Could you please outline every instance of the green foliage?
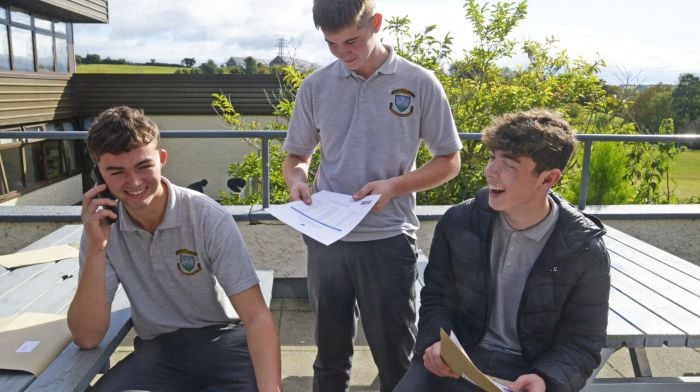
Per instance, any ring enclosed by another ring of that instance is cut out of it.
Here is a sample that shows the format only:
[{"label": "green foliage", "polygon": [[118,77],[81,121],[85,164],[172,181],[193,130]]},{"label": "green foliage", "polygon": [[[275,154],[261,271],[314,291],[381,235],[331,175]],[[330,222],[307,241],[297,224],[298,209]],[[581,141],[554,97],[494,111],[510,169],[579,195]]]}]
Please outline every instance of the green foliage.
[{"label": "green foliage", "polygon": [[647,88],[639,93],[633,101],[629,110],[629,115],[625,117],[634,122],[641,133],[650,134],[654,134],[658,133],[663,120],[673,118],[674,116],[674,111],[672,103],[672,95],[673,87],[669,85],[658,84]]},{"label": "green foliage", "polygon": [[[243,139],[256,150],[244,156],[243,162],[229,164],[227,174],[233,178],[243,178],[247,183],[244,195],[222,191],[220,195],[222,204],[227,205],[249,205],[262,203],[262,159],[261,155],[262,147],[260,139],[250,138]],[[270,102],[278,102],[274,107],[275,120],[263,127],[268,130],[286,130],[294,107],[294,97],[303,79],[310,71],[303,73],[290,66],[276,68],[280,79],[280,89],[276,92],[266,92]],[[282,175],[282,165],[286,154],[280,147],[281,140],[272,140],[269,145],[270,203],[283,203],[288,201],[288,191]],[[229,97],[222,93],[213,93],[211,105],[219,118],[232,130],[243,130],[262,129],[257,122],[245,122],[235,109]],[[312,160],[309,172],[309,181],[313,181],[319,162],[319,152],[312,154]]]},{"label": "green foliage", "polygon": [[[540,108],[547,108],[561,113],[579,133],[618,134],[638,133],[637,126],[623,117],[630,111],[630,97],[619,97],[596,76],[605,63],[600,59],[590,61],[570,58],[565,50],[557,50],[554,37],[541,42],[528,40],[520,42],[510,35],[527,14],[526,1],[514,2],[481,3],[475,0],[465,0],[465,18],[471,25],[476,38],[474,46],[448,65],[451,54],[452,37],[448,34],[441,40],[434,37],[435,25],[428,25],[422,32],[412,33],[408,17],[389,18],[386,29],[398,54],[435,72],[449,99],[458,129],[463,132],[480,132],[496,116],[509,112]],[[673,144],[630,144],[599,142],[593,148],[589,203],[646,203],[673,202],[668,177],[669,164],[679,151]],[[462,166],[458,177],[439,187],[418,194],[418,204],[454,204],[472,196],[484,183],[482,172],[489,153],[480,142],[465,141],[461,152]],[[285,68],[276,97],[275,115],[288,120],[293,110],[296,91],[305,75]],[[579,150],[572,159],[557,190],[571,200],[577,200],[583,151]],[[260,165],[251,154],[240,166],[231,165],[230,174],[244,178],[254,178]],[[664,112],[648,120],[660,134],[673,133],[673,123]],[[272,202],[286,201],[286,188],[280,177],[271,181]],[[276,149],[271,153],[270,172],[280,175],[284,153]],[[504,68],[498,64],[517,56],[526,56],[526,64],[513,69]],[[431,158],[428,150],[422,145],[417,155],[417,165],[421,166]],[[248,125],[235,122],[235,114],[231,114],[231,128],[239,129]],[[668,108],[662,95],[651,107]],[[230,113],[234,108],[221,104],[219,109]],[[317,153],[313,160],[314,169],[319,161]],[[248,161],[257,163],[255,167],[243,165]],[[239,202],[252,203],[260,200],[247,199]]]},{"label": "green foliage", "polygon": [[672,104],[676,114],[675,120],[678,126],[681,127],[700,118],[700,77],[694,74],[686,73],[679,76],[679,82],[672,94]]}]

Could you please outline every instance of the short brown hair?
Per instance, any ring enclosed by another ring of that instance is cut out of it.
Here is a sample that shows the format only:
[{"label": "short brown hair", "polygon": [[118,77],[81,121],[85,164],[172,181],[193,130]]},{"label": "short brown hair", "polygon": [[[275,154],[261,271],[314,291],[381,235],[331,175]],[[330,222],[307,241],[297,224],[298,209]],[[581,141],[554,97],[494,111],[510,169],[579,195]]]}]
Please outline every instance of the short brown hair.
[{"label": "short brown hair", "polygon": [[314,23],[316,28],[321,30],[325,33],[337,33],[342,30],[349,27],[360,27],[364,25],[370,17],[374,15],[375,4],[375,0],[314,0],[312,11]]},{"label": "short brown hair", "polygon": [[157,143],[156,147],[160,149],[160,135],[158,127],[152,120],[145,116],[142,110],[124,106],[117,106],[106,110],[99,114],[90,127],[88,132],[87,147],[94,161],[97,162],[100,156],[106,153],[118,154],[147,145],[154,141]]},{"label": "short brown hair", "polygon": [[516,156],[528,156],[535,162],[535,172],[540,173],[545,170],[557,168],[563,171],[576,146],[575,134],[569,123],[558,114],[547,110],[538,109],[522,112],[505,114],[494,119],[492,123],[485,129],[482,135],[482,142],[492,151],[504,151]]}]

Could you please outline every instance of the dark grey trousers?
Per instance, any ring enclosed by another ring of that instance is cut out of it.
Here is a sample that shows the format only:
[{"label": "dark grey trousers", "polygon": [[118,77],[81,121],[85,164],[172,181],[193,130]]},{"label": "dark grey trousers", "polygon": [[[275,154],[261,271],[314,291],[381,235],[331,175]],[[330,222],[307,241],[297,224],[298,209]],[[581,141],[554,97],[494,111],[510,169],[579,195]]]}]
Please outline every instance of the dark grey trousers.
[{"label": "dark grey trousers", "polygon": [[408,367],[416,336],[415,315],[416,248],[414,239],[404,235],[400,235],[382,240],[359,242],[337,242],[327,246],[307,237],[304,238],[308,249],[308,285],[310,301],[315,314],[315,336],[318,352],[314,364],[314,391],[321,392],[348,391],[352,357],[358,316],[361,315],[364,330],[373,358],[378,369],[381,391],[391,391],[401,378]]},{"label": "dark grey trousers", "polygon": [[[448,377],[439,377],[431,373],[424,367],[422,357],[415,357],[411,362],[409,369],[394,390],[396,392],[422,392],[429,391],[452,392],[478,392],[483,390],[464,379],[456,379]],[[477,347],[468,351],[470,359],[483,373],[505,380],[514,381],[529,368],[529,364],[519,355],[510,354]]]},{"label": "dark grey trousers", "polygon": [[244,326],[239,324],[223,324],[193,329],[183,329],[160,335],[152,340],[143,340],[137,337],[134,342],[134,351],[103,376],[91,390],[95,391],[122,391],[126,390],[157,391],[257,391],[253,366],[249,355]]}]

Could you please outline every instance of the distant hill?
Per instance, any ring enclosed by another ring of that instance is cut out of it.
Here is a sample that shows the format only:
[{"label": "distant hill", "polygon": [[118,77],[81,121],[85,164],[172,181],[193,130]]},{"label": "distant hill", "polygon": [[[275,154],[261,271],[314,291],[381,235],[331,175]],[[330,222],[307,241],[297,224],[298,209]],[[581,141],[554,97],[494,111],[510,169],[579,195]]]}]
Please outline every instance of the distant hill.
[{"label": "distant hill", "polygon": [[175,71],[185,67],[161,66],[142,65],[134,64],[78,64],[77,66],[76,73],[113,73],[136,74],[173,74]]}]

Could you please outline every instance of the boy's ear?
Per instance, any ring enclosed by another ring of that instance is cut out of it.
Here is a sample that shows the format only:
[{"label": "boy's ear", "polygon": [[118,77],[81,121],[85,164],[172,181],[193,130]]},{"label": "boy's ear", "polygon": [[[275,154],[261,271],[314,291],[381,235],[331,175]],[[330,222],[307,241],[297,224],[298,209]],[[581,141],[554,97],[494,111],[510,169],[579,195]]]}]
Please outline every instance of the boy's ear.
[{"label": "boy's ear", "polygon": [[167,152],[165,149],[161,149],[160,151],[159,149],[159,155],[160,159],[161,167],[165,165],[167,160]]},{"label": "boy's ear", "polygon": [[552,188],[562,177],[562,171],[557,168],[553,169],[547,170],[543,172],[544,176],[542,178],[542,185],[548,188]]},{"label": "boy's ear", "polygon": [[372,29],[374,33],[378,33],[380,30],[383,19],[383,17],[381,13],[375,13],[372,17]]}]

